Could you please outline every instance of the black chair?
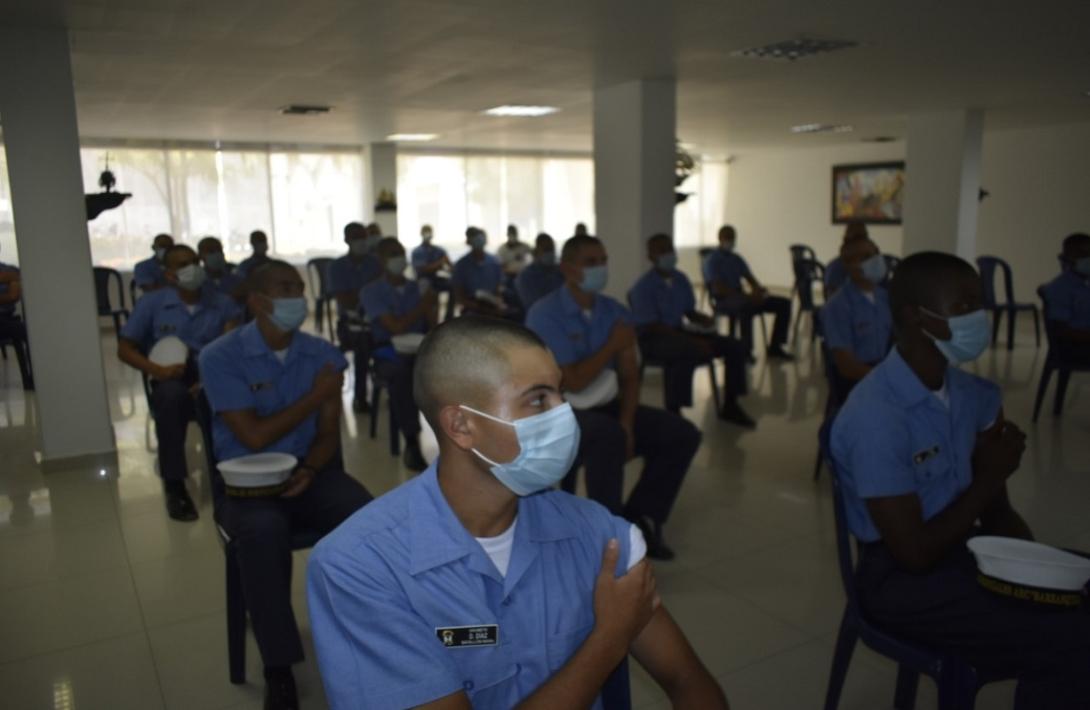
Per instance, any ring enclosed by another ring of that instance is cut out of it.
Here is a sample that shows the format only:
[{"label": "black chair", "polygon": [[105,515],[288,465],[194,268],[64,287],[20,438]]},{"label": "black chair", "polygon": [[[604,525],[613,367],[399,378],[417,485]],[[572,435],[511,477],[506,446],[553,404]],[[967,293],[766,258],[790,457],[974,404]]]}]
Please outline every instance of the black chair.
[{"label": "black chair", "polygon": [[[1011,267],[1005,260],[992,256],[979,256],[976,261],[981,275],[984,307],[993,313],[993,333],[992,344],[996,346],[1002,315],[1006,313],[1008,321],[1007,325],[1008,351],[1013,348],[1016,314],[1021,311],[1029,311],[1033,313],[1037,347],[1040,347],[1040,325],[1037,305],[1032,303],[1019,303],[1015,301],[1013,291],[1013,280]],[[998,302],[994,284],[996,270],[1002,271],[1005,302]]]},{"label": "black chair", "polygon": [[141,291],[140,290],[135,281],[135,278],[130,278],[129,286],[130,298],[130,302],[135,309],[135,305],[140,295],[143,295],[137,292]]},{"label": "black chair", "polygon": [[[243,685],[246,681],[245,667],[247,612],[237,555],[237,547],[219,520],[218,508],[225,495],[224,483],[219,473],[213,447],[212,409],[202,388],[198,394],[195,408],[197,422],[201,431],[206,463],[212,484],[214,516],[218,533],[224,550],[225,558],[227,636],[230,683]],[[293,551],[312,548],[323,536],[315,531],[298,531],[292,535],[291,547]]]},{"label": "black chair", "polygon": [[978,689],[987,683],[1007,679],[999,677],[982,677],[974,667],[958,657],[934,651],[886,633],[867,620],[859,604],[852,550],[846,520],[844,496],[834,461],[829,454],[829,442],[833,419],[829,418],[822,426],[820,434],[821,448],[831,473],[839,569],[847,601],[837,638],[824,707],[828,710],[836,710],[856,642],[860,640],[874,651],[898,663],[894,708],[901,710],[914,708],[920,674],[928,675],[935,681],[938,689],[938,710],[973,710]]},{"label": "black chair", "polygon": [[[122,323],[122,319],[127,320],[131,314],[124,306],[124,288],[122,276],[119,271],[111,268],[93,266],[96,296],[97,313],[99,317],[106,316],[113,318],[115,333],[119,335]],[[117,306],[115,307],[111,292],[117,295]]]},{"label": "black chair", "polygon": [[883,257],[886,263],[887,269],[887,282],[894,274],[901,260],[896,256],[888,254],[883,254]]},{"label": "black chair", "polygon": [[[381,399],[381,394],[384,390],[388,390],[388,385],[384,378],[380,375],[373,361],[370,367],[372,386],[370,409],[369,433],[371,440],[376,439]],[[388,408],[389,447],[392,456],[398,457],[401,453],[400,444],[400,433],[394,415],[392,398],[388,397]]]},{"label": "black chair", "polygon": [[0,315],[6,321],[12,321],[14,326],[10,330],[15,331],[21,334],[0,337],[0,356],[6,361],[8,357],[7,350],[8,345],[12,348],[15,354],[20,374],[22,386],[25,391],[35,390],[33,377],[32,362],[28,340],[25,336],[25,328],[22,317],[13,313],[8,315]]},{"label": "black chair", "polygon": [[328,291],[328,270],[334,259],[329,257],[316,257],[308,260],[307,265],[308,286],[314,298],[316,331],[321,335],[323,331],[323,324],[328,324],[329,336],[330,341],[335,341],[335,324],[332,312],[332,304],[333,298]]},{"label": "black chair", "polygon": [[1053,416],[1061,416],[1065,397],[1070,377],[1073,372],[1088,372],[1090,369],[1085,362],[1076,362],[1067,357],[1062,348],[1057,347],[1056,323],[1049,320],[1049,309],[1045,294],[1045,287],[1041,285],[1036,292],[1041,300],[1045,318],[1045,328],[1048,350],[1036,394],[1032,418],[1033,423],[1037,422],[1045,394],[1054,372],[1058,374],[1057,385],[1053,408]]},{"label": "black chair", "polygon": [[797,342],[798,332],[803,315],[809,313],[811,320],[811,342],[814,341],[819,331],[819,309],[814,300],[814,283],[816,282],[824,288],[825,266],[816,260],[804,259],[794,264],[795,280],[793,291],[799,298],[799,307],[795,322],[792,338]]}]

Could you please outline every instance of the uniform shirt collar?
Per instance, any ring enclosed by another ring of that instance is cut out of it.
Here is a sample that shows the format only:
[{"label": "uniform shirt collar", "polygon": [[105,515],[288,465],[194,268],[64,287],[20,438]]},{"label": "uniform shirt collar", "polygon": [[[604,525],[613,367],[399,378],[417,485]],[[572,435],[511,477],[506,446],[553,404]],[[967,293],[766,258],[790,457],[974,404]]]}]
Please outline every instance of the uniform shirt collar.
[{"label": "uniform shirt collar", "polygon": [[[258,327],[256,319],[239,329],[244,355],[248,357],[258,357],[266,355],[274,358],[273,352],[266,342]],[[315,352],[315,345],[303,334],[297,331],[293,336],[288,349],[288,354],[285,363],[292,359],[293,354],[299,351],[310,353]]]},{"label": "uniform shirt collar", "polygon": [[166,290],[163,303],[164,306],[172,306],[187,307],[191,305],[199,306],[203,309],[214,305],[215,295],[207,290],[202,288],[199,292],[199,299],[197,303],[193,304],[188,304],[181,300],[177,287],[169,286]]},{"label": "uniform shirt collar", "polygon": [[[937,401],[934,396],[934,392],[926,387],[900,354],[895,345],[881,365],[886,380],[895,397],[899,400],[904,407],[911,407],[927,401]],[[944,385],[948,386],[951,378],[947,372],[944,381]]]},{"label": "uniform shirt collar", "polygon": [[[560,287],[560,301],[565,314],[575,316],[581,315],[584,309],[576,301],[567,283]],[[596,295],[594,300],[590,307],[592,312],[596,309],[599,299]]]}]

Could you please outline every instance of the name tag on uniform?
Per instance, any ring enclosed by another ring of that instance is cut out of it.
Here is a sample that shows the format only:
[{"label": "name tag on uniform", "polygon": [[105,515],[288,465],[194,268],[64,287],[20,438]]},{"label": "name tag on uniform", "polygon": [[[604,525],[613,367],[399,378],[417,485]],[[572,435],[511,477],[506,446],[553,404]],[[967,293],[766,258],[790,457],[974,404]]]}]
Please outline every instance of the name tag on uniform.
[{"label": "name tag on uniform", "polygon": [[253,394],[264,389],[272,387],[272,382],[260,382],[258,383],[254,383],[250,385],[250,389]]},{"label": "name tag on uniform", "polygon": [[936,456],[937,456],[940,450],[938,445],[933,446],[933,447],[919,451],[913,456],[913,460],[916,465],[919,465]]},{"label": "name tag on uniform", "polygon": [[436,627],[435,631],[437,636],[444,646],[450,648],[457,648],[487,646],[494,646],[498,645],[499,632],[496,623],[487,625],[444,627]]}]

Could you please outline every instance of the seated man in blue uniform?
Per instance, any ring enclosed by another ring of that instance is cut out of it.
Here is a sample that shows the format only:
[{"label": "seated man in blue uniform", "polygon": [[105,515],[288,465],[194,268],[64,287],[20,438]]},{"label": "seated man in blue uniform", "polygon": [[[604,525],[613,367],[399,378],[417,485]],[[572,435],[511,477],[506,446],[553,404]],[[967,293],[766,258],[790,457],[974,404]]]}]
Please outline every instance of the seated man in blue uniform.
[{"label": "seated man in blue uniform", "polygon": [[484,230],[472,226],[466,229],[466,242],[471,249],[454,264],[451,284],[455,299],[463,314],[473,313],[480,315],[503,317],[510,314],[503,300],[503,270],[497,258],[486,252],[487,236]]},{"label": "seated man in blue uniform", "polygon": [[245,281],[243,277],[232,270],[225,257],[221,241],[213,236],[206,236],[198,242],[197,251],[207,275],[206,288],[211,288],[241,304],[244,298],[244,289]]},{"label": "seated man in blue uniform", "polygon": [[977,358],[990,344],[989,314],[982,308],[981,281],[972,266],[951,254],[923,252],[902,261],[890,285],[890,297],[897,347],[855,387],[832,427],[831,449],[845,496],[848,526],[862,545],[857,579],[861,605],[872,622],[891,633],[970,662],[983,677],[1017,675],[1020,681],[1014,706],[1019,709],[1090,707],[1090,614],[1044,609],[985,590],[978,582],[975,561],[964,543],[976,533],[1031,539],[1030,528],[1010,503],[1006,481],[1020,466],[1026,435],[1005,418],[998,386],[957,368]]},{"label": "seated man in blue uniform", "polygon": [[[197,520],[198,513],[185,487],[186,474],[185,443],[188,422],[196,416],[192,391],[200,379],[195,360],[204,347],[241,322],[241,309],[227,297],[213,290],[204,289],[205,276],[197,255],[189,246],[180,244],[171,247],[164,257],[165,277],[169,287],[146,294],[137,301],[131,317],[120,331],[117,354],[121,361],[143,372],[151,379],[151,413],[154,418],[158,445],[159,472],[164,484],[168,514],[175,520],[188,521]],[[168,336],[179,337],[189,349],[188,362],[175,365],[160,365],[148,359],[147,353],[157,341]]]},{"label": "seated man in blue uniform", "polygon": [[519,273],[515,281],[515,287],[522,306],[527,312],[538,300],[563,285],[564,278],[557,264],[555,243],[552,237],[544,232],[536,237],[532,262]]},{"label": "seated man in blue uniform", "polygon": [[677,708],[726,709],[724,695],[658,597],[638,529],[593,502],[550,489],[564,476],[576,454],[580,430],[561,394],[561,372],[542,342],[525,327],[472,316],[444,322],[429,335],[418,354],[415,391],[418,404],[438,437],[440,455],[427,472],[376,500],[323,540],[312,553],[308,567],[309,614],[327,697],[333,709],[508,710],[512,708],[603,708],[600,693],[611,673],[629,653],[652,675]]},{"label": "seated man in blue uniform", "polygon": [[376,374],[386,382],[393,413],[393,423],[404,437],[406,445],[402,460],[408,469],[423,471],[428,466],[420,447],[419,436],[421,429],[418,409],[414,401],[412,385],[414,356],[398,353],[391,344],[392,336],[412,333],[421,334],[428,332],[437,322],[437,295],[435,291],[405,277],[404,273],[407,267],[404,249],[395,237],[387,237],[380,241],[375,251],[384,268],[384,275],[361,289],[359,300],[371,328],[372,354]]},{"label": "seated man in blue uniform", "polygon": [[252,250],[251,256],[243,260],[238,266],[236,271],[241,278],[245,279],[254,269],[270,260],[268,253],[268,239],[266,234],[260,230],[254,230],[250,235],[249,240]]},{"label": "seated man in blue uniform", "polygon": [[1045,287],[1045,297],[1047,308],[1045,318],[1050,321],[1055,335],[1054,347],[1058,348],[1062,358],[1081,367],[1090,367],[1090,234],[1076,233],[1065,238],[1061,258],[1063,272]]},{"label": "seated man in blue uniform", "polygon": [[842,240],[841,252],[825,266],[824,285],[826,297],[831,299],[834,294],[849,280],[849,274],[842,257],[843,247],[856,240],[869,239],[869,234],[865,224],[858,221],[852,221],[846,225]]},{"label": "seated man in blue uniform", "polygon": [[346,362],[337,348],[324,340],[298,331],[308,312],[303,283],[295,268],[284,261],[272,260],[254,270],[248,280],[248,307],[256,319],[216,341],[200,354],[200,367],[208,400],[214,413],[213,432],[215,457],[220,461],[261,452],[284,452],[299,459],[282,495],[269,497],[224,497],[215,514],[236,547],[246,607],[264,666],[266,710],[286,710],[299,708],[291,666],[303,660],[303,648],[291,604],[292,534],[300,529],[326,534],[372,498],[367,491],[344,471],[340,453],[341,390]]},{"label": "seated man in blue uniform", "polygon": [[[608,279],[607,255],[603,244],[596,237],[583,236],[567,239],[560,258],[566,284],[537,302],[528,315],[526,325],[541,337],[553,354],[563,373],[563,389],[573,393],[585,392],[601,378],[614,380],[617,385],[604,401],[592,402],[575,412],[583,435],[578,458],[585,470],[587,496],[605,506],[613,514],[622,515],[642,528],[650,558],[669,560],[675,555],[664,541],[663,527],[701,441],[701,433],[686,419],[658,408],[640,405],[637,339],[630,312],[615,300],[602,294]],[[626,503],[623,499],[625,462],[637,456],[644,457],[644,468]],[[574,475],[565,482],[568,489],[574,489]]]},{"label": "seated man in blue uniform", "polygon": [[[785,360],[794,358],[784,350],[791,318],[791,301],[783,297],[770,295],[751,272],[747,263],[736,251],[736,230],[728,224],[719,230],[719,248],[705,258],[703,266],[703,275],[718,310],[740,319],[742,340],[751,354],[753,346],[753,317],[765,313],[774,313],[775,318],[771,340],[767,345],[767,357]],[[743,286],[744,281],[748,291]]]},{"label": "seated man in blue uniform", "polygon": [[343,349],[352,350],[355,375],[353,410],[358,413],[367,411],[368,344],[359,302],[361,288],[382,275],[382,264],[372,252],[381,238],[370,234],[367,227],[357,222],[351,222],[344,227],[344,240],[348,246],[348,253],[334,260],[329,267],[330,290],[336,299],[338,318],[337,329],[338,339]]},{"label": "seated man in blue uniform", "polygon": [[881,285],[885,281],[887,269],[885,260],[875,244],[866,237],[845,242],[841,249],[841,259],[849,279],[821,310],[821,322],[826,344],[831,353],[836,373],[836,401],[843,402],[851,388],[885,358],[891,346],[893,325],[887,289]]},{"label": "seated man in blue uniform", "polygon": [[[663,364],[665,381],[665,409],[678,415],[681,408],[692,406],[692,382],[695,369],[717,357],[723,358],[726,378],[719,418],[746,428],[755,428],[755,423],[738,404],[737,398],[746,393],[746,349],[738,340],[714,333],[715,320],[710,316],[697,311],[694,291],[688,277],[677,268],[677,256],[671,236],[657,233],[647,241],[647,253],[652,266],[629,291],[628,298],[639,337],[639,344],[642,356]],[[700,328],[701,332],[694,332],[693,327]]]},{"label": "seated man in blue uniform", "polygon": [[145,293],[157,290],[167,286],[163,264],[166,253],[174,244],[173,238],[168,234],[159,234],[154,238],[152,248],[154,253],[152,257],[137,263],[134,267],[133,277],[136,287]]},{"label": "seated man in blue uniform", "polygon": [[25,323],[14,311],[22,298],[20,269],[16,266],[0,262],[0,340],[10,341],[16,353],[24,388],[28,390],[34,390]]},{"label": "seated man in blue uniform", "polygon": [[454,310],[454,301],[450,288],[450,279],[440,273],[450,270],[452,266],[446,250],[433,244],[434,234],[431,225],[424,225],[421,229],[421,243],[411,251],[411,265],[418,282],[428,282],[430,287],[439,293],[444,293],[448,294],[446,310],[446,317],[452,317]]}]

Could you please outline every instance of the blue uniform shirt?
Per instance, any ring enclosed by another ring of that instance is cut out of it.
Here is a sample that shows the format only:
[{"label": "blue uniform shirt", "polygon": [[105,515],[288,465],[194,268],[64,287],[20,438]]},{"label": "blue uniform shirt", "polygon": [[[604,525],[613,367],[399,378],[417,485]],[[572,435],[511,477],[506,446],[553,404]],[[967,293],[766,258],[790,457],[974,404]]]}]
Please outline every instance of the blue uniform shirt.
[{"label": "blue uniform shirt", "polygon": [[[329,270],[330,291],[334,294],[345,292],[359,293],[362,288],[383,275],[383,264],[374,254],[368,254],[358,260],[354,259],[349,255],[341,256],[330,263]],[[343,314],[343,309],[338,302],[338,313]]]},{"label": "blue uniform shirt", "polygon": [[[376,344],[390,343],[392,334],[383,327],[380,321],[381,316],[389,314],[399,317],[403,317],[419,305],[421,298],[418,282],[407,280],[400,287],[396,287],[385,278],[378,278],[362,288],[359,295],[359,301],[371,326],[373,339]],[[420,316],[406,332],[426,333],[428,324],[426,318]]]},{"label": "blue uniform shirt", "polygon": [[866,508],[865,499],[915,493],[920,500],[925,521],[940,513],[970,485],[972,478],[971,458],[978,434],[995,424],[1001,407],[1001,393],[995,384],[953,367],[947,369],[944,389],[948,404],[923,384],[894,348],[882,363],[872,370],[853,390],[834,422],[831,438],[831,451],[844,491],[848,524],[853,534],[864,543],[880,540],[880,536]]},{"label": "blue uniform shirt", "polygon": [[892,333],[892,320],[887,289],[879,286],[872,293],[874,302],[849,279],[821,310],[821,323],[825,339],[830,349],[848,350],[860,361],[867,364],[877,363],[885,357],[890,348]]},{"label": "blue uniform shirt", "polygon": [[429,244],[421,244],[413,249],[411,255],[411,264],[415,270],[419,271],[419,269],[440,259],[446,255],[446,251],[440,247]]},{"label": "blue uniform shirt", "polygon": [[[0,316],[10,316],[14,314],[16,303],[4,305],[0,305]],[[20,273],[19,267],[0,262],[0,272],[9,272]],[[9,283],[0,283],[0,294],[6,294],[9,289]]]},{"label": "blue uniform shirt", "polygon": [[[563,666],[586,639],[594,626],[593,595],[605,545],[614,537],[621,544],[617,574],[628,567],[630,523],[611,515],[600,504],[552,490],[519,499],[512,552],[506,577],[502,577],[482,547],[459,522],[438,486],[435,462],[426,472],[362,508],[313,548],[308,567],[308,607],[321,673],[331,707],[378,710],[414,707],[463,690],[477,710],[508,710],[531,694]],[[443,629],[495,624],[497,644],[447,648],[440,639]]]},{"label": "blue uniform shirt", "polygon": [[1074,329],[1083,330],[1090,330],[1090,279],[1083,278],[1073,271],[1065,271],[1045,287],[1045,295],[1047,306],[1046,319],[1061,322]]},{"label": "blue uniform shirt", "polygon": [[837,291],[846,283],[850,280],[845,265],[839,256],[832,260],[826,265],[824,277],[824,283],[826,290],[830,293]]},{"label": "blue uniform shirt", "polygon": [[703,274],[705,282],[710,285],[716,282],[721,282],[732,289],[741,290],[743,277],[753,277],[745,259],[734,252],[728,252],[721,249],[716,249],[705,258],[703,265]]},{"label": "blue uniform shirt", "polygon": [[[290,406],[311,390],[316,375],[328,363],[341,372],[348,367],[346,360],[336,347],[323,339],[301,332],[294,333],[283,363],[268,346],[257,326],[256,320],[221,337],[202,351],[199,358],[199,367],[206,393],[214,413],[251,409],[259,416],[269,416]],[[289,453],[301,459],[305,457],[316,435],[318,415],[316,410],[293,430],[262,451]],[[214,449],[218,461],[254,453],[239,441],[220,416],[215,416],[213,426]]]},{"label": "blue uniform shirt", "polygon": [[153,256],[145,260],[138,262],[134,267],[133,278],[138,288],[145,290],[166,284],[165,277],[165,273],[159,261]]},{"label": "blue uniform shirt", "polygon": [[530,264],[520,271],[515,281],[515,287],[521,303],[524,309],[528,310],[540,299],[563,285],[564,281],[563,275],[557,266],[542,264],[535,262]]},{"label": "blue uniform shirt", "polygon": [[658,323],[673,327],[681,327],[686,313],[694,311],[696,306],[693,288],[687,276],[679,270],[673,268],[668,277],[664,277],[655,269],[651,269],[639,279],[628,293],[628,298],[634,322],[638,327]]},{"label": "blue uniform shirt", "polygon": [[237,271],[226,273],[217,278],[209,272],[203,288],[208,289],[213,289],[225,296],[232,297],[234,292],[245,280]]},{"label": "blue uniform shirt", "polygon": [[471,251],[459,259],[454,266],[452,276],[452,287],[463,289],[468,297],[472,298],[477,291],[485,291],[492,294],[496,294],[503,279],[502,268],[498,260],[492,254],[485,253],[483,261],[478,262]]},{"label": "blue uniform shirt", "polygon": [[169,287],[147,293],[136,302],[131,316],[121,329],[120,336],[135,343],[145,350],[163,337],[175,336],[181,339],[194,354],[223,334],[226,323],[233,320],[241,320],[241,310],[232,300],[213,290],[202,289],[199,301],[191,313],[189,306],[182,301],[176,288]]},{"label": "blue uniform shirt", "polygon": [[530,310],[526,319],[526,326],[542,338],[553,354],[558,364],[562,367],[588,358],[604,346],[615,323],[619,321],[631,323],[631,313],[615,299],[597,293],[590,314],[584,313],[566,286],[557,289],[538,301]]},{"label": "blue uniform shirt", "polygon": [[243,260],[237,267],[234,272],[244,279],[248,277],[251,271],[271,259],[266,255],[260,255],[254,254]]}]

